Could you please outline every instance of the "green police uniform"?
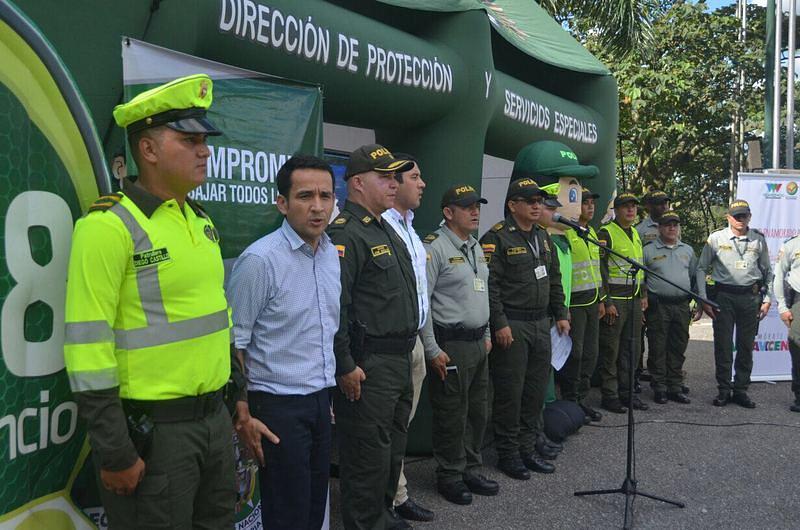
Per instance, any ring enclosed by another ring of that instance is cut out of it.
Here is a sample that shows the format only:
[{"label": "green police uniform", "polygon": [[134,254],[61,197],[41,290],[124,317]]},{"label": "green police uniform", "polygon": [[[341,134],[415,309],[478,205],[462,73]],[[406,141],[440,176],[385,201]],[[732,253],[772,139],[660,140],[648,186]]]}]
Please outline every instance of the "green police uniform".
[{"label": "green police uniform", "polygon": [[[601,252],[601,274],[608,297],[605,304],[617,307],[619,317],[610,325],[603,320],[600,324],[600,341],[601,362],[600,369],[602,385],[601,391],[604,402],[616,399],[627,400],[629,392],[629,357],[633,356],[634,361],[638,361],[642,316],[640,299],[646,295],[643,272],[639,270],[632,284],[628,272],[631,265],[607,252]],[[623,255],[641,262],[642,258],[642,244],[635,229],[631,228],[623,229],[615,220],[602,227],[598,234],[598,238],[606,247],[614,250]],[[628,339],[633,334],[632,344]],[[618,200],[628,194],[619,195]]]},{"label": "green police uniform", "polygon": [[[561,393],[563,399],[579,402],[586,398],[591,387],[590,380],[597,361],[599,334],[598,303],[606,298],[602,290],[602,281],[599,262],[599,247],[580,238],[575,231],[570,229],[564,233],[571,247],[572,263],[572,281],[570,303],[572,350],[562,370]],[[589,227],[589,236],[596,240],[597,236],[593,228]]]},{"label": "green police uniform", "polygon": [[341,213],[329,226],[328,232],[340,255],[342,289],[340,326],[334,341],[337,376],[348,374],[359,365],[367,377],[361,384],[361,398],[351,403],[341,391],[334,391],[334,409],[339,440],[342,514],[346,528],[381,529],[386,525],[397,487],[401,464],[406,448],[408,419],[410,414],[413,392],[410,370],[410,355],[416,340],[419,320],[415,278],[410,256],[402,240],[389,225],[357,203],[347,201]]},{"label": "green police uniform", "polygon": [[489,272],[483,252],[477,240],[471,236],[464,242],[447,227],[443,226],[423,239],[428,253],[427,271],[432,317],[426,323],[422,334],[426,358],[430,360],[445,351],[450,359],[449,365],[457,368],[448,372],[443,382],[435,372],[427,380],[433,415],[433,453],[438,465],[436,471],[439,484],[462,481],[465,474],[478,472],[482,464],[481,451],[488,413],[488,363],[485,342],[490,337],[488,328],[489,314],[488,284]]},{"label": "green police uniform", "polygon": [[[709,289],[710,299],[721,307],[713,322],[716,377],[719,393],[745,394],[749,386],[752,367],[753,342],[759,326],[758,312],[762,299],[759,290],[765,285],[771,293],[772,277],[766,240],[760,232],[750,229],[742,236],[735,236],[729,227],[711,233],[700,255],[697,272],[697,284],[701,296],[706,296],[706,273],[715,284]],[[731,372],[733,361],[733,341],[734,327],[736,334],[736,351],[734,382],[731,386]],[[763,301],[770,301],[768,292]]]},{"label": "green police uniform", "polygon": [[791,310],[792,320],[789,332],[789,348],[792,361],[792,391],[795,397],[795,403],[792,407],[793,411],[800,412],[800,236],[796,236],[784,242],[779,252],[775,268],[774,293],[778,306],[779,315]]},{"label": "green police uniform", "polygon": [[549,235],[541,228],[534,226],[529,236],[520,231],[512,216],[508,216],[505,221],[498,223],[481,238],[482,247],[489,261],[489,280],[490,322],[494,331],[510,326],[514,340],[508,349],[497,346],[490,359],[490,372],[494,388],[493,419],[497,452],[500,458],[514,458],[518,453],[529,454],[534,452],[539,426],[537,421],[545,401],[551,358],[550,331],[552,317],[562,321],[567,317],[558,258]]},{"label": "green police uniform", "polygon": [[[232,372],[241,377],[241,366],[231,359],[229,310],[223,287],[224,270],[217,229],[197,203],[155,197],[136,184],[125,180],[121,193],[99,198],[75,227],[68,275],[66,305],[65,364],[82,419],[87,423],[97,473],[127,471],[142,457],[146,472],[133,495],[121,495],[100,485],[99,490],[112,529],[185,528],[233,528],[235,496],[231,417],[222,403],[222,391]],[[220,134],[204,117],[211,100],[211,79],[201,74],[176,80],[144,93],[114,110],[115,119],[129,134],[160,125],[191,134]],[[150,424],[151,437],[137,431],[126,417],[143,426]]]},{"label": "green police uniform", "polygon": [[[648,323],[648,367],[652,377],[651,386],[655,392],[681,393],[683,384],[682,367],[685,359],[684,355],[689,339],[690,312],[688,295],[658,278],[653,276],[647,276],[648,299],[649,303],[645,318]],[[696,275],[697,259],[693,250],[689,245],[679,241],[673,245],[667,245],[659,238],[644,246],[644,264],[653,271],[689,291]]]}]

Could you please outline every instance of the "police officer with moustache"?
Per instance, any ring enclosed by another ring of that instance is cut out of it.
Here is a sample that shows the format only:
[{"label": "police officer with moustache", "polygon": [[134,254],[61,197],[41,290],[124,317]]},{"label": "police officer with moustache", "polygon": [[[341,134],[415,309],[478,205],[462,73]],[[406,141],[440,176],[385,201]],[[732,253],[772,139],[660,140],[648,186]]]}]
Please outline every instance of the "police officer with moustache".
[{"label": "police officer with moustache", "polygon": [[[749,205],[745,200],[737,200],[730,204],[727,216],[728,227],[714,232],[709,236],[700,256],[697,272],[697,282],[700,295],[706,297],[706,274],[714,284],[708,288],[711,300],[720,305],[718,313],[705,303],[703,309],[713,319],[716,377],[719,393],[712,403],[716,406],[724,406],[730,401],[746,408],[755,408],[755,404],[747,394],[752,366],[753,343],[760,322],[769,310],[773,275],[770,267],[769,254],[765,237],[759,232],[749,228],[751,213]],[[731,372],[733,361],[733,339],[734,327],[736,334],[736,353],[734,382],[731,386]]]},{"label": "police officer with moustache", "polygon": [[[683,404],[690,404],[690,399],[682,392],[683,382],[682,368],[685,358],[684,354],[688,344],[690,318],[689,295],[655,276],[647,276],[648,306],[646,314],[648,325],[648,363],[650,367],[651,383],[656,403],[663,404],[670,400]],[[644,264],[651,270],[685,289],[690,291],[696,276],[697,259],[692,248],[678,239],[679,215],[673,211],[667,211],[659,217],[659,237],[644,246]]]},{"label": "police officer with moustache", "polygon": [[506,197],[506,219],[493,226],[480,240],[489,263],[489,285],[490,321],[494,335],[495,350],[490,359],[490,372],[494,388],[493,420],[498,458],[498,468],[512,478],[524,480],[531,478],[528,469],[543,473],[554,473],[554,466],[537,455],[535,446],[539,429],[538,418],[545,401],[551,361],[550,328],[553,319],[560,334],[568,333],[570,329],[561,281],[558,258],[548,233],[538,226],[545,194],[532,179],[524,178],[511,182]]},{"label": "police officer with moustache", "polygon": [[[590,381],[597,362],[599,343],[599,322],[605,315],[605,295],[602,291],[602,280],[600,272],[599,247],[581,238],[573,229],[565,231],[565,235],[570,245],[572,256],[572,278],[570,304],[572,350],[562,370],[561,393],[563,399],[577,402],[590,420],[596,422],[602,420],[602,414],[584,402],[591,387]],[[579,224],[589,230],[589,236],[596,240],[598,235],[589,224],[595,213],[595,202],[599,195],[584,187],[582,191],[581,211]]]},{"label": "police officer with moustache", "polygon": [[340,256],[342,290],[339,328],[334,339],[334,352],[337,363],[336,372],[339,389],[333,399],[340,453],[341,509],[345,529],[409,528],[408,523],[394,517],[392,507],[407,439],[407,430],[413,395],[410,354],[416,342],[419,322],[416,282],[411,258],[402,239],[380,215],[394,205],[398,185],[394,173],[411,170],[413,163],[395,157],[383,145],[364,145],[352,153],[345,172],[348,188],[348,198],[342,211],[329,227],[328,232]]},{"label": "police officer with moustache", "polygon": [[792,412],[800,412],[800,236],[796,236],[784,242],[779,252],[775,268],[774,291],[780,317],[789,329],[789,347],[792,363],[792,389],[796,401],[789,407]]},{"label": "police officer with moustache", "polygon": [[[637,361],[642,321],[642,314],[647,308],[647,298],[643,272],[639,270],[633,279],[629,274],[631,267],[627,262],[605,251],[601,251],[600,259],[604,290],[607,294],[606,313],[600,325],[600,342],[602,394],[601,406],[610,412],[623,413],[627,411],[625,404],[632,390],[629,386],[629,365],[630,357]],[[641,262],[643,255],[642,245],[637,232],[632,225],[636,218],[638,201],[635,195],[625,192],[614,199],[615,219],[602,227],[597,236],[602,245],[632,259]],[[634,395],[631,401],[633,407],[638,410],[646,410],[650,408]],[[629,338],[633,334],[632,352]],[[631,299],[635,300],[631,310]]]},{"label": "police officer with moustache", "polygon": [[[233,527],[235,495],[231,416],[223,403],[223,389],[231,376],[242,383],[242,368],[230,346],[230,316],[223,286],[224,270],[217,229],[200,206],[186,197],[188,193],[206,180],[207,136],[223,134],[205,117],[212,100],[212,80],[205,74],[181,78],[142,93],[114,109],[115,122],[126,129],[132,154],[140,173],[137,179],[125,179],[121,192],[98,199],[75,227],[69,267],[66,300],[65,364],[80,416],[87,424],[101,497],[111,528],[139,530],[166,528],[220,529]],[[237,419],[238,427],[267,436],[275,444],[279,440],[247,415],[246,390],[230,396],[244,408]]]},{"label": "police officer with moustache", "polygon": [[488,355],[492,348],[488,326],[489,314],[488,282],[489,272],[481,246],[471,234],[479,227],[480,205],[488,203],[470,185],[457,185],[444,192],[441,204],[445,224],[424,239],[428,257],[427,269],[432,318],[426,322],[423,334],[426,356],[431,368],[428,387],[433,416],[433,454],[437,461],[437,490],[447,501],[463,505],[472,503],[472,494],[493,496],[499,492],[499,485],[480,474],[482,463],[481,451],[488,413]]}]

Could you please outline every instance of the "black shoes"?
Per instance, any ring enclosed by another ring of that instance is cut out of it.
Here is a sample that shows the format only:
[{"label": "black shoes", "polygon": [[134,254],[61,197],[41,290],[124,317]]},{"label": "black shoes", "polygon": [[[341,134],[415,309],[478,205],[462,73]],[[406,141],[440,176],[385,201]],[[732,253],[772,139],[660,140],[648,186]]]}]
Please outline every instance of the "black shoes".
[{"label": "black shoes", "polygon": [[387,530],[408,530],[414,528],[398,515],[394,509],[389,509],[390,520],[387,526]]},{"label": "black shoes", "polygon": [[495,481],[489,479],[480,474],[464,473],[463,480],[465,485],[473,494],[485,496],[494,496],[498,494],[499,490],[499,484]]},{"label": "black shoes", "polygon": [[668,401],[667,397],[667,393],[662,391],[655,391],[654,394],[654,402],[658,404],[666,404]]},{"label": "black shoes", "polygon": [[[634,410],[644,411],[649,410],[649,406],[643,402],[641,400],[638,396],[633,396],[631,401],[631,405]],[[627,402],[627,399],[620,398],[623,403]]]},{"label": "black shoes", "polygon": [[602,414],[598,411],[580,402],[579,405],[588,419],[593,422],[599,422],[602,418]]},{"label": "black shoes", "polygon": [[684,385],[682,385],[681,388],[681,393],[685,394],[689,394],[690,393],[690,389],[688,386]]},{"label": "black shoes", "polygon": [[532,452],[532,453],[521,455],[522,462],[527,469],[538,473],[549,474],[554,473],[555,469],[554,465],[542,459],[536,452]]},{"label": "black shoes", "polygon": [[756,407],[756,404],[751,400],[747,394],[742,392],[743,393],[734,393],[731,402],[735,403],[745,408],[752,409]]},{"label": "black shoes", "polygon": [[606,410],[613,413],[622,414],[628,411],[627,409],[618,398],[604,398],[601,402],[601,407]]},{"label": "black shoes", "polygon": [[409,497],[404,503],[399,505],[394,508],[396,513],[402,518],[408,520],[427,522],[434,520],[434,514],[433,512],[422,507],[417,504]]},{"label": "black shoes", "polygon": [[731,401],[732,397],[730,392],[726,391],[719,391],[718,395],[712,402],[714,406],[721,407],[727,405]]},{"label": "black shoes", "polygon": [[519,457],[503,457],[498,460],[497,466],[499,470],[511,478],[518,480],[530,480],[530,473]]},{"label": "black shoes", "polygon": [[472,494],[463,480],[455,482],[438,484],[437,489],[440,494],[449,502],[460,505],[468,505],[472,503]]},{"label": "black shoes", "polygon": [[794,404],[789,407],[790,411],[795,412],[800,412],[800,397],[796,398],[796,399]]},{"label": "black shoes", "polygon": [[547,460],[554,460],[563,449],[563,445],[552,442],[541,434],[537,439],[535,445],[536,450],[541,457]]},{"label": "black shoes", "polygon": [[666,398],[672,401],[682,404],[687,404],[691,403],[691,399],[687,397],[684,393],[678,392],[666,392]]}]

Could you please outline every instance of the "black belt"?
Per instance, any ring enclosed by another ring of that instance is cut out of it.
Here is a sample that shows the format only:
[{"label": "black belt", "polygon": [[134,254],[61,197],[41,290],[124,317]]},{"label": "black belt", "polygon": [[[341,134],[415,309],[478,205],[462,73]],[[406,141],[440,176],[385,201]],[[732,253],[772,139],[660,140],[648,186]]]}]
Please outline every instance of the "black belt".
[{"label": "black belt", "polygon": [[415,345],[417,338],[417,334],[415,333],[407,337],[380,337],[366,336],[364,342],[364,351],[368,353],[380,353],[406,355],[412,351]]},{"label": "black belt", "polygon": [[507,318],[511,320],[530,321],[536,321],[549,317],[549,312],[547,309],[533,310],[528,311],[504,308],[504,312]]},{"label": "black belt", "polygon": [[153,422],[170,423],[201,419],[218,411],[223,401],[223,388],[213,392],[200,395],[159,401],[122,399],[123,407],[128,414],[132,411],[147,414]]},{"label": "black belt", "polygon": [[440,344],[449,341],[467,341],[467,342],[479,340],[485,336],[486,324],[478,328],[470,329],[462,328],[444,327],[434,323],[433,327],[436,339]]},{"label": "black belt", "polygon": [[656,303],[669,304],[675,305],[678,304],[683,304],[687,303],[690,299],[687,295],[671,297],[667,296],[657,295],[651,293],[649,296],[651,296],[655,299]]},{"label": "black belt", "polygon": [[746,286],[726,284],[718,282],[714,284],[714,288],[719,292],[726,292],[734,294],[757,294],[759,290],[759,285],[756,283]]}]

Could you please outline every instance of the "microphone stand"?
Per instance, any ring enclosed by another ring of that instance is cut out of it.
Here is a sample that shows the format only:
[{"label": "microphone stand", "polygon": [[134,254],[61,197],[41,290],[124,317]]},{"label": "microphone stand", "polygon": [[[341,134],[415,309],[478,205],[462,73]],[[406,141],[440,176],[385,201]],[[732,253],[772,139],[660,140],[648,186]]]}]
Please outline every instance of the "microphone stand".
[{"label": "microphone stand", "polygon": [[[622,484],[619,488],[598,490],[578,491],[574,492],[575,496],[599,495],[620,493],[625,495],[624,530],[632,528],[633,510],[633,500],[637,495],[684,508],[685,503],[667,499],[639,490],[637,485],[637,481],[633,475],[634,437],[633,393],[634,380],[635,344],[633,326],[627,339],[629,352],[628,365],[627,434],[626,461],[626,474]],[[589,235],[588,231],[576,230],[577,234],[583,239],[599,247],[605,251],[627,262],[630,266],[628,273],[632,285],[634,285],[638,271],[642,270],[651,276],[656,277],[684,292],[690,297],[714,308],[719,309],[717,304],[668,280],[637,261],[623,255],[612,249],[605,246]],[[634,314],[634,304],[639,302],[632,296],[630,300],[630,314]]]}]

